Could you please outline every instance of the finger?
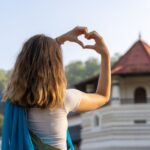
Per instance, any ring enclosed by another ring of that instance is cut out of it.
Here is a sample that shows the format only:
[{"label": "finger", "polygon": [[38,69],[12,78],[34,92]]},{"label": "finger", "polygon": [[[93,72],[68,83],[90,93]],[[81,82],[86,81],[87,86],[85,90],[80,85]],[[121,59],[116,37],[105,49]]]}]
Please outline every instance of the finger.
[{"label": "finger", "polygon": [[93,45],[86,45],[82,48],[89,49],[95,49],[95,46]]},{"label": "finger", "polygon": [[88,33],[88,28],[87,27],[83,27],[79,30],[84,34]]},{"label": "finger", "polygon": [[92,31],[92,32],[85,34],[85,38],[90,39],[95,39],[95,40],[99,38],[99,39],[103,39],[102,38],[96,31]]},{"label": "finger", "polygon": [[75,42],[77,43],[82,47],[84,47],[84,44],[79,40],[77,38]]},{"label": "finger", "polygon": [[95,39],[96,37],[96,31],[91,31],[93,32],[90,32],[86,34],[85,33],[85,38],[90,39]]},{"label": "finger", "polygon": [[79,33],[80,34],[84,34],[88,33],[88,28],[86,27],[77,26],[76,29]]}]

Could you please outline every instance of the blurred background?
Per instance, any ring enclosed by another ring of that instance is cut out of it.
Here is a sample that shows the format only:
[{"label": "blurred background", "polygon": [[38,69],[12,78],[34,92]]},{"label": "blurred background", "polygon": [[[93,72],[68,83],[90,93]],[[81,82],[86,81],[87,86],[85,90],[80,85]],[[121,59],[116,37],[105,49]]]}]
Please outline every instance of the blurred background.
[{"label": "blurred background", "polygon": [[[77,1],[70,0],[16,0],[11,1],[6,0],[0,2],[0,59],[0,100],[6,87],[14,65],[17,56],[24,42],[33,35],[42,33],[54,38],[70,30],[78,25],[88,27],[89,31],[96,30],[104,39],[109,49],[111,57],[112,73],[112,89],[110,103],[96,111],[85,113],[73,113],[69,114],[69,128],[76,150],[150,150],[150,63],[150,0],[75,0]],[[76,88],[82,91],[91,93],[96,91],[97,83],[100,72],[101,56],[92,50],[82,49],[78,44],[66,42],[62,47],[64,65],[68,82],[68,88]],[[1,135],[3,120],[4,104],[0,103],[0,135]],[[86,44],[92,44],[95,42],[85,40],[82,36],[78,38]]]}]

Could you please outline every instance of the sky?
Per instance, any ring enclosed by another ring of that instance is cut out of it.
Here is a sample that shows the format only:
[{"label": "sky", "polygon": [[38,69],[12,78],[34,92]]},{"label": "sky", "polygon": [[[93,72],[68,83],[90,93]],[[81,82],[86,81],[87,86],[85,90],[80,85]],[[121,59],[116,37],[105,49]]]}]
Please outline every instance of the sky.
[{"label": "sky", "polygon": [[[11,69],[14,65],[17,56],[20,51],[23,44],[27,39],[36,34],[42,33],[54,38],[72,29],[76,26],[84,26],[88,27],[88,30],[91,31],[95,30],[104,38],[105,42],[109,49],[110,55],[113,56],[117,52],[123,55],[139,38],[139,32],[142,36],[142,39],[148,43],[150,43],[150,0],[12,0],[4,0],[0,2],[0,42],[0,68],[7,70]],[[66,42],[62,47],[64,66],[72,62],[77,60],[84,61],[91,57],[95,57],[100,61],[101,56],[93,50],[86,49],[82,49],[78,44]],[[82,39],[85,44],[93,44],[93,41],[87,41],[80,37],[81,41]]]}]

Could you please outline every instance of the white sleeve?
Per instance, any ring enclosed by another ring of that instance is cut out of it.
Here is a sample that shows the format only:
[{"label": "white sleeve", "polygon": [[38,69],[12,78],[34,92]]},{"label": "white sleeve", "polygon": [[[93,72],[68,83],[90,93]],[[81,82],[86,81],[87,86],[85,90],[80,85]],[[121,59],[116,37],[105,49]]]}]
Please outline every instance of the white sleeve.
[{"label": "white sleeve", "polygon": [[71,88],[73,89],[68,89],[67,88],[66,93],[65,108],[68,114],[70,111],[75,112],[79,105],[81,100],[81,95],[82,91],[75,89]]}]

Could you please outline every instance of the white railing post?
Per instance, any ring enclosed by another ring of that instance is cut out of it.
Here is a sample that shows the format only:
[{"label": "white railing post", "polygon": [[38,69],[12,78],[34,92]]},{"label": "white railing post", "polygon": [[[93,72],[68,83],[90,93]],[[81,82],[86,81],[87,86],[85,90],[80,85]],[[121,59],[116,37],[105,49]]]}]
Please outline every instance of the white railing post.
[{"label": "white railing post", "polygon": [[119,80],[113,80],[112,83],[112,94],[111,101],[111,105],[119,105],[120,103],[120,97],[121,99],[120,93],[120,89]]}]

